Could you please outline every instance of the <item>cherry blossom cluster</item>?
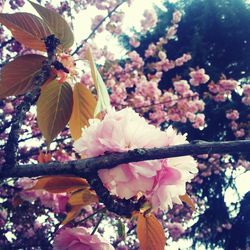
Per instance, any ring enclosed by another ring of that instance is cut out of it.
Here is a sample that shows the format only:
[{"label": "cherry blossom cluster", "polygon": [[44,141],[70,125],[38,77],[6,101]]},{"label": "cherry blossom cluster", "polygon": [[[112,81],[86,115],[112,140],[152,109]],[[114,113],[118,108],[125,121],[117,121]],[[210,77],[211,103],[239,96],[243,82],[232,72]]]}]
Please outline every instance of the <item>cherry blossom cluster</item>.
[{"label": "cherry blossom cluster", "polygon": [[243,138],[241,137],[245,136],[245,130],[237,120],[240,118],[240,113],[236,110],[231,109],[226,112],[226,118],[231,121],[229,124],[229,126],[232,130],[236,138]]},{"label": "cherry blossom cluster", "polygon": [[193,86],[199,86],[200,84],[204,84],[208,82],[210,78],[206,73],[205,75],[205,71],[202,67],[202,69],[192,70],[189,75],[190,75],[191,79],[190,80],[190,84]]},{"label": "cherry blossom cluster", "polygon": [[56,213],[65,213],[66,211],[66,205],[69,197],[70,196],[65,193],[54,194],[46,191],[44,190],[29,190],[35,185],[36,181],[29,178],[24,177],[24,178],[19,179],[17,183],[18,187],[22,189],[22,192],[20,192],[20,196],[23,200],[31,202],[33,202],[38,199],[39,199],[42,205],[46,207],[50,208]]},{"label": "cherry blossom cluster", "polygon": [[152,29],[156,26],[157,22],[157,16],[154,10],[145,10],[143,14],[143,20],[142,18],[141,23],[142,33],[145,33]]},{"label": "cherry blossom cluster", "polygon": [[175,241],[176,241],[181,238],[182,234],[186,231],[185,230],[182,225],[183,224],[175,222],[173,223],[167,223],[166,228],[167,226],[168,232],[169,233],[171,238]]},{"label": "cherry blossom cluster", "polygon": [[103,250],[114,250],[114,247],[107,242],[99,233],[95,233],[94,235],[91,235],[91,232],[87,229],[85,227],[81,227],[69,228],[65,227],[67,228],[60,229],[56,236],[54,241],[53,248],[55,250],[80,249]]},{"label": "cherry blossom cluster", "polygon": [[226,78],[223,74],[221,78],[217,83],[216,83],[212,81],[208,84],[209,91],[211,92],[211,98],[217,102],[224,102],[229,98],[231,97],[231,93],[237,88],[238,84],[238,82],[232,79],[226,79]]},{"label": "cherry blossom cluster", "polygon": [[[201,128],[205,126],[205,117],[202,113],[204,109],[204,102],[199,97],[198,93],[192,90],[189,84],[186,80],[174,81],[174,88],[171,88],[166,91],[160,90],[158,84],[161,80],[163,72],[175,67],[176,65],[174,61],[170,61],[164,57],[165,52],[159,50],[158,55],[164,60],[153,64],[147,65],[139,54],[134,51],[129,53],[128,54],[128,60],[123,67],[116,64],[111,65],[107,71],[104,67],[102,72],[110,92],[110,96],[113,106],[120,108],[127,106],[132,105],[141,113],[149,112],[149,116],[152,122],[156,124],[159,124],[166,121],[178,121],[184,123],[188,120],[192,123],[195,128]],[[204,78],[196,79],[199,83],[204,83],[208,80],[208,76],[205,73],[204,68],[197,71]],[[157,70],[155,74],[150,74],[144,75],[143,71],[145,67],[152,67]],[[184,63],[191,58],[189,54],[185,54],[178,59]],[[90,76],[85,74],[84,79],[88,84],[89,82]],[[128,93],[127,89],[132,89]]]}]

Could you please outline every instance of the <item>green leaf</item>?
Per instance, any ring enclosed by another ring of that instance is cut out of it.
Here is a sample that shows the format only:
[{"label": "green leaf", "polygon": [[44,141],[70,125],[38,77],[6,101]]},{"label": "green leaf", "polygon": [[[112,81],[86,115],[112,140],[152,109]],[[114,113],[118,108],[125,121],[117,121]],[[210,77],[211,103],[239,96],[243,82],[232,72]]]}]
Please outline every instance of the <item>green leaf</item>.
[{"label": "green leaf", "polygon": [[63,18],[57,13],[56,12],[43,7],[40,5],[33,2],[29,1],[30,3],[35,9],[43,19],[48,26],[52,33],[60,40],[63,47],[66,48],[70,48],[74,43],[74,36],[72,31],[70,27],[64,18]]},{"label": "green leaf", "polygon": [[65,128],[70,118],[72,111],[73,99],[73,95],[71,86],[67,83],[60,84],[55,80],[42,88],[41,94],[37,102],[37,115],[38,125],[42,133],[45,138],[48,145],[52,142],[55,137]]},{"label": "green leaf", "polygon": [[86,58],[89,62],[91,70],[92,77],[97,91],[98,98],[96,108],[94,114],[95,118],[100,112],[109,110],[111,109],[111,105],[109,95],[105,84],[99,72],[96,67],[92,54],[91,50],[89,47],[88,50],[86,52]]},{"label": "green leaf", "polygon": [[117,227],[118,235],[121,239],[125,240],[126,238],[126,229],[124,223],[119,219],[118,218]]},{"label": "green leaf", "polygon": [[45,22],[41,19],[33,14],[25,13],[4,14],[0,13],[0,23],[4,25],[11,31],[14,38],[19,42],[23,44],[27,47],[33,49],[42,51],[46,51],[45,45],[42,39],[46,37],[51,34],[51,33]]},{"label": "green leaf", "polygon": [[72,114],[70,119],[69,124],[71,135],[74,140],[76,140],[81,137],[82,132],[82,128],[89,124],[88,120],[92,118],[93,118],[96,105],[96,100],[95,98],[89,90],[81,83],[77,83],[74,85],[73,96],[74,101]]},{"label": "green leaf", "polygon": [[0,76],[0,98],[4,98],[8,96],[15,96],[24,94],[33,88],[32,80],[36,73],[41,69],[42,63],[46,58],[40,55],[30,54],[32,55],[26,55],[18,57],[11,62],[4,66]]}]

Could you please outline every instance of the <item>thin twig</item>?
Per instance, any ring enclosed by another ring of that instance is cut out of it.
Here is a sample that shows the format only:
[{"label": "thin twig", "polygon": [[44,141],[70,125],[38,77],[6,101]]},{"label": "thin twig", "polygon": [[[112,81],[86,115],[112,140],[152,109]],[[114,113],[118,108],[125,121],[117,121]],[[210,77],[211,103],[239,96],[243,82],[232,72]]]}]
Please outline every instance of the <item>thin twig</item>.
[{"label": "thin twig", "polygon": [[74,227],[75,226],[82,223],[91,218],[97,214],[100,213],[104,213],[106,210],[105,206],[104,208],[102,208],[98,210],[86,217],[81,220],[74,223]]},{"label": "thin twig", "polygon": [[[137,106],[139,107],[134,107],[135,110],[145,108],[150,108],[154,106],[167,104],[172,102],[176,102],[187,99],[191,98],[190,99],[198,96],[198,94],[195,94],[190,96],[184,97],[182,97],[166,101],[157,103],[155,103],[147,105]],[[127,105],[123,105],[121,106],[127,107]]]},{"label": "thin twig", "polygon": [[98,221],[93,230],[91,234],[92,235],[95,233],[99,226],[103,218],[104,214],[102,212],[101,215]]},{"label": "thin twig", "polygon": [[113,13],[124,3],[128,1],[124,0],[122,1],[115,6],[114,9],[113,9],[109,12],[108,13],[96,26],[92,31],[82,42],[75,50],[72,54],[72,56],[78,53],[81,48],[83,47],[84,43],[88,41],[96,32],[101,25],[109,18],[110,18]]}]

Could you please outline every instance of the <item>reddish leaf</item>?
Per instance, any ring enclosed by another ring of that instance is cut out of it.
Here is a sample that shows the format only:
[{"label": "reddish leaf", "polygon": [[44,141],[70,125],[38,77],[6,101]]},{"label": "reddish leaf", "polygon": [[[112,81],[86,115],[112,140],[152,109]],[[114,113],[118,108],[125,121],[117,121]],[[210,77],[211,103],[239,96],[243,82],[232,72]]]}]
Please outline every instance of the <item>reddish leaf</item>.
[{"label": "reddish leaf", "polygon": [[138,217],[137,226],[137,236],[139,240],[140,244],[140,250],[164,250],[166,240],[163,228],[159,221],[156,218],[153,214],[149,214],[145,215],[143,213],[139,213]]},{"label": "reddish leaf", "polygon": [[32,80],[36,73],[41,69],[42,63],[46,58],[40,55],[30,54],[32,55],[26,55],[18,57],[8,64],[4,66],[4,67],[1,73],[0,82],[0,98],[4,98],[8,96],[24,94],[33,88]]},{"label": "reddish leaf", "polygon": [[180,196],[181,201],[185,202],[194,212],[195,210],[195,204],[193,200],[192,200],[188,194],[187,194]]},{"label": "reddish leaf", "polygon": [[37,182],[33,188],[32,186],[32,190],[44,189],[45,190],[52,193],[56,193],[71,192],[75,191],[89,187],[89,186],[86,180],[82,178],[75,177],[61,176],[47,176],[49,177],[45,177],[39,178]]},{"label": "reddish leaf", "polygon": [[70,27],[64,19],[57,13],[56,12],[49,9],[45,8],[40,5],[33,2],[29,1],[30,3],[35,9],[43,19],[53,34],[60,40],[63,47],[65,48],[69,48],[73,45],[74,41],[74,36],[72,31]]},{"label": "reddish leaf", "polygon": [[38,156],[38,162],[41,163],[46,163],[50,161],[51,161],[52,155],[49,153],[44,153],[41,151]]},{"label": "reddish leaf", "polygon": [[76,83],[74,87],[73,94],[73,103],[74,101],[72,113],[69,123],[69,124],[71,135],[74,140],[76,140],[81,137],[82,132],[82,128],[83,128],[87,125],[89,125],[88,120],[94,116],[94,112],[96,105],[96,100],[94,96],[92,94],[84,85],[80,83]]},{"label": "reddish leaf", "polygon": [[45,22],[41,19],[33,14],[25,13],[4,14],[0,13],[0,23],[6,26],[12,33],[15,39],[29,48],[38,50],[42,51],[46,51],[45,45],[42,39],[46,37],[51,34],[51,33]]},{"label": "reddish leaf", "polygon": [[37,115],[38,125],[42,133],[45,138],[48,146],[58,134],[58,133],[64,129],[69,121],[72,112],[73,100],[73,95],[71,86],[67,83],[60,84],[55,80],[43,87],[40,97],[37,102]]}]

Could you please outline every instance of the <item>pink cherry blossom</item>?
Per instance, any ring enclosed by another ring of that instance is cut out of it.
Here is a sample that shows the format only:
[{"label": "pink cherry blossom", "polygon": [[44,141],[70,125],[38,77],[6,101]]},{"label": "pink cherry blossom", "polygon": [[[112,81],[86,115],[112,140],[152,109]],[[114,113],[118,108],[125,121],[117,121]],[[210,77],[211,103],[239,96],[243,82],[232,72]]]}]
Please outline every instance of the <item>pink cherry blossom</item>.
[{"label": "pink cherry blossom", "polygon": [[245,134],[245,130],[241,128],[241,129],[238,130],[234,132],[235,137],[238,138],[243,137]]},{"label": "pink cherry blossom", "polygon": [[59,231],[54,240],[53,249],[56,250],[114,250],[113,246],[111,245],[103,238],[97,233],[93,235],[90,234],[89,230],[83,227],[78,227],[74,228],[64,228],[60,230]]},{"label": "pink cherry blossom", "polygon": [[244,97],[242,98],[242,102],[246,105],[250,106],[250,84],[246,84],[248,85],[244,85],[243,89],[243,93]]},{"label": "pink cherry blossom", "polygon": [[[91,28],[92,30],[96,29],[96,28],[100,23],[103,19],[105,17],[102,15],[97,15],[93,18],[95,19],[92,19],[92,23]],[[98,32],[102,32],[104,29],[103,25],[102,25],[100,26],[99,26],[97,30]]]},{"label": "pink cherry blossom", "polygon": [[182,94],[190,89],[190,87],[186,80],[181,80],[179,81],[175,81],[173,84],[176,92],[180,94]]},{"label": "pink cherry blossom", "polygon": [[129,41],[130,45],[136,48],[140,46],[140,42],[134,37],[131,37]]},{"label": "pink cherry blossom", "polygon": [[165,51],[159,51],[158,56],[161,60],[165,60],[167,56]]},{"label": "pink cherry blossom", "polygon": [[171,237],[174,239],[172,240],[176,240],[174,241],[178,240],[185,231],[185,230],[182,225],[182,224],[175,222],[173,223],[167,223],[167,228]]},{"label": "pink cherry blossom", "polygon": [[62,193],[54,194],[41,189],[42,190],[30,190],[36,183],[37,181],[30,178],[24,177],[25,178],[20,178],[17,182],[18,187],[22,188],[23,189],[19,194],[22,199],[27,201],[32,202],[38,199],[40,199],[41,204],[47,207],[48,207],[52,208],[55,213],[61,213],[66,211],[66,205],[68,201],[69,197],[69,195],[65,193]]},{"label": "pink cherry blossom", "polygon": [[250,84],[246,84],[245,86],[244,84],[243,90],[243,94],[247,96],[250,96]]},{"label": "pink cherry blossom", "polygon": [[209,91],[212,93],[216,93],[215,94],[219,92],[219,86],[212,81],[208,84]]},{"label": "pink cherry blossom", "polygon": [[226,113],[226,118],[230,120],[235,120],[239,119],[239,112],[236,110],[231,110]]},{"label": "pink cherry blossom", "polygon": [[234,88],[236,88],[238,84],[237,81],[236,81],[232,79],[223,79],[219,81],[220,86],[225,90],[230,90],[232,91],[236,89]]},{"label": "pink cherry blossom", "polygon": [[171,26],[167,31],[167,34],[166,35],[167,39],[173,39],[175,36],[177,32],[177,25],[173,25],[175,26]]},{"label": "pink cherry blossom", "polygon": [[155,27],[157,23],[157,16],[155,12],[156,11],[149,10],[145,10],[143,14],[143,19],[141,21],[142,32],[146,33],[149,30]]},{"label": "pink cherry blossom", "polygon": [[145,56],[146,58],[152,56],[154,56],[157,50],[156,45],[152,43],[151,43],[148,48],[145,52]]},{"label": "pink cherry blossom", "polygon": [[203,69],[197,69],[199,70],[194,70],[189,74],[191,78],[190,83],[191,85],[195,86],[199,86],[200,84],[204,84],[209,81],[209,77],[206,73],[205,75],[205,70]]},{"label": "pink cherry blossom", "polygon": [[3,111],[6,113],[12,113],[14,111],[14,107],[12,103],[11,102],[7,102],[3,108]]},{"label": "pink cherry blossom", "polygon": [[175,25],[176,24],[180,22],[181,20],[182,15],[180,11],[175,11],[173,14],[172,21]]},{"label": "pink cherry blossom", "polygon": [[195,123],[194,121],[193,127],[198,128],[204,127],[205,123],[205,115],[203,114],[197,114],[196,118],[195,119]]},{"label": "pink cherry blossom", "polygon": [[[168,209],[174,203],[180,203],[179,196],[185,194],[185,186],[186,182],[191,180],[197,171],[197,165],[193,158],[185,156],[186,157],[180,157],[162,160],[152,160],[119,165],[112,169],[103,169],[98,172],[101,179],[105,186],[111,193],[120,197],[128,199],[136,196],[139,192],[143,193],[155,209],[159,208],[163,210]],[[160,147],[187,143],[186,136],[178,134],[173,128],[169,127],[166,131],[162,131],[153,125],[149,125],[145,119],[141,117],[130,108],[117,111],[113,110],[107,113],[103,120],[92,120],[90,126],[83,131],[83,136],[74,143],[74,146],[77,151],[87,157],[92,157],[102,155],[106,152],[125,152],[137,148],[143,148]]]}]

